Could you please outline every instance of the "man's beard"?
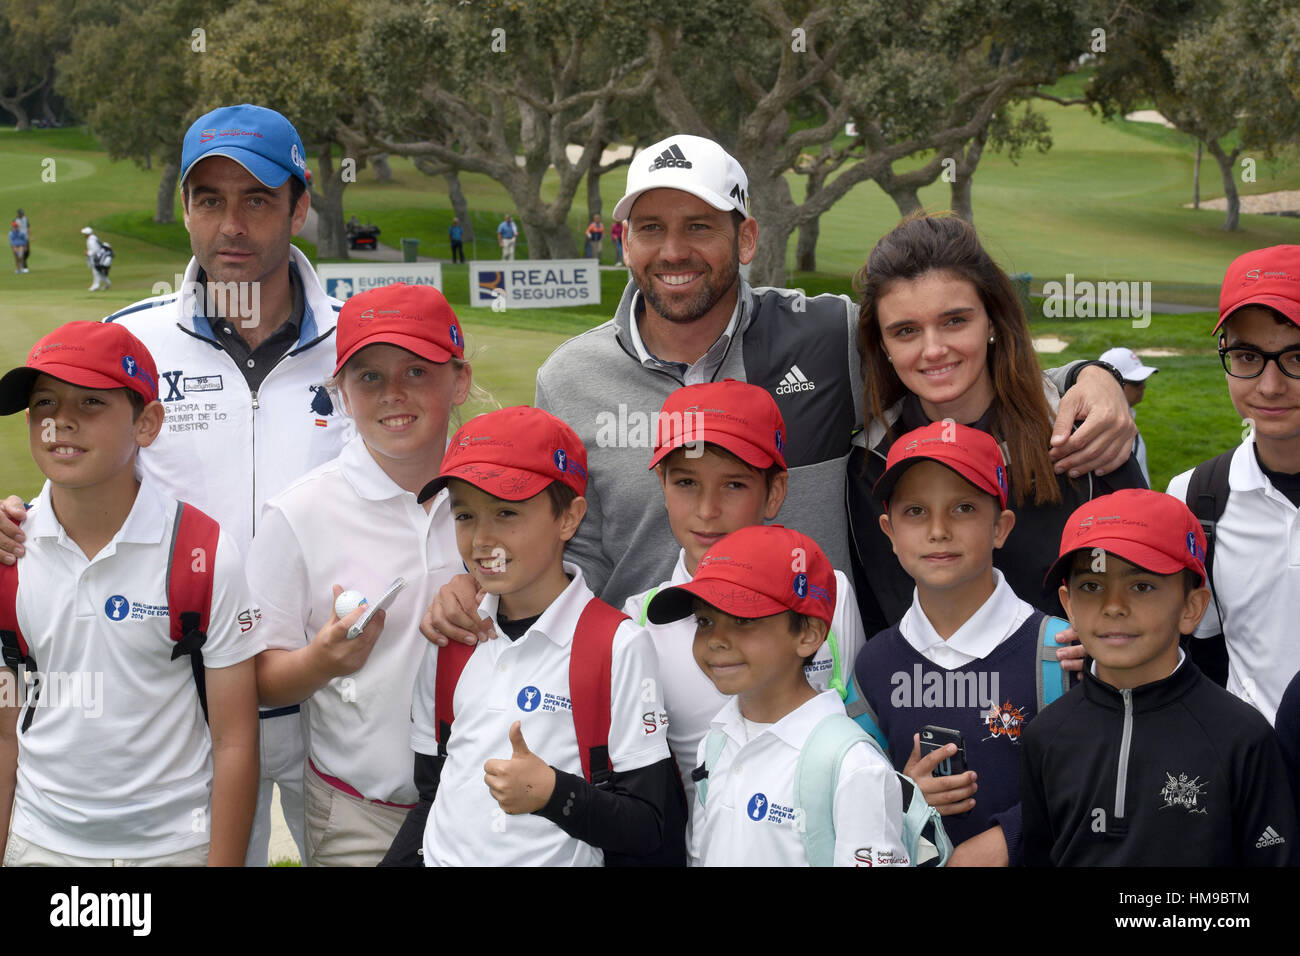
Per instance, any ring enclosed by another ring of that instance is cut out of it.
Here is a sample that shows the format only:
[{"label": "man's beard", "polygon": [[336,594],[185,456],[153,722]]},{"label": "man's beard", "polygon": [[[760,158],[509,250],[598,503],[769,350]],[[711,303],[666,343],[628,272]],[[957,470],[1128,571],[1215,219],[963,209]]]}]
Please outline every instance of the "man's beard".
[{"label": "man's beard", "polygon": [[703,317],[719,302],[736,283],[739,275],[738,241],[725,269],[722,273],[704,272],[702,286],[688,299],[664,296],[647,273],[632,269],[633,278],[650,308],[667,321],[678,324],[689,324]]}]

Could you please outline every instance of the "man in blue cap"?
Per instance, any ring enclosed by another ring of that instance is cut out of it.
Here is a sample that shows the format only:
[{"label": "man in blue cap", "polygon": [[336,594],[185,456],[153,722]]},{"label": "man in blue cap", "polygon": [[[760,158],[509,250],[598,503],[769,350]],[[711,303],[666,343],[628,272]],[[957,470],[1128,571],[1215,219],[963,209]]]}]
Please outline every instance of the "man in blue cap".
[{"label": "man in blue cap", "polygon": [[[263,502],[312,469],[336,457],[353,433],[350,420],[336,413],[322,385],[332,374],[335,358],[333,335],[340,302],[327,296],[308,259],[289,241],[303,227],[310,204],[304,145],[291,123],[276,111],[246,104],[212,110],[192,124],[183,141],[181,180],[185,222],[194,255],[174,292],[140,301],[106,318],[124,326],[146,344],[158,364],[160,393],[167,414],[161,435],[139,458],[140,466],[171,496],[189,502],[215,518],[247,555]],[[248,864],[267,864],[272,780],[280,786],[285,817],[301,855],[304,812],[302,790],[304,755],[298,706],[261,711],[261,780]],[[21,557],[22,501],[11,496],[0,514],[0,561],[11,562],[10,552]]]}]

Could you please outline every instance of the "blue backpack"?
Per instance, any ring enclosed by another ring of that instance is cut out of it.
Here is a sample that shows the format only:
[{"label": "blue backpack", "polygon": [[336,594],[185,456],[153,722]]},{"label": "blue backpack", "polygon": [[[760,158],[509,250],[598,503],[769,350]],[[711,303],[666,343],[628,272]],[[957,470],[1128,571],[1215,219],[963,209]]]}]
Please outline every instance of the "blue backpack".
[{"label": "blue backpack", "polygon": [[[848,751],[857,743],[864,742],[876,748],[884,759],[889,760],[874,739],[847,715],[833,714],[822,719],[811,732],[799,754],[795,774],[794,803],[797,815],[795,825],[800,835],[811,866],[828,867],[833,864],[835,840],[833,806],[841,765]],[[919,789],[908,776],[894,771],[902,789],[904,843],[910,865],[916,867],[945,866],[954,848],[943,827],[939,812],[927,804]],[[708,789],[708,768],[715,765],[726,743],[725,733],[713,728],[707,737],[705,763],[692,773],[700,806],[704,807]]]}]

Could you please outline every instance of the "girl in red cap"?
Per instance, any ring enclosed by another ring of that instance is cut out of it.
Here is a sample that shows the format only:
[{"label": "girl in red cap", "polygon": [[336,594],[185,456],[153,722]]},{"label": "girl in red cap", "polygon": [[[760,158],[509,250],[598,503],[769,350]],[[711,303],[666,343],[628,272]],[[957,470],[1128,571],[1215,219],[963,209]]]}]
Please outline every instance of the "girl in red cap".
[{"label": "girl in red cap", "polygon": [[[337,329],[337,362],[333,384],[358,433],[336,459],[307,474],[266,504],[248,560],[249,578],[263,614],[268,649],[259,660],[259,688],[263,705],[290,707],[305,701],[310,740],[305,781],[307,865],[375,865],[381,860],[417,797],[408,738],[412,683],[426,644],[418,632],[419,617],[433,595],[460,567],[446,494],[418,503],[417,494],[437,471],[446,445],[449,416],[468,397],[472,380],[459,321],[441,293],[431,287],[396,284],[353,296],[341,309]],[[376,601],[399,576],[408,586],[354,640],[346,636],[365,608],[335,614],[336,600],[345,587]],[[312,428],[314,415],[305,396],[303,427]]]}]

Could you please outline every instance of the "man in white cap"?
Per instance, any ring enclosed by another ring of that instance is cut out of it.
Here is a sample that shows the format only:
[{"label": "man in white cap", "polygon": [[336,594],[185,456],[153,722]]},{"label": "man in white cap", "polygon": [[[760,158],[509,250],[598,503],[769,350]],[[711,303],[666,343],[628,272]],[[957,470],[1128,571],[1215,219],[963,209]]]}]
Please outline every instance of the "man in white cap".
[{"label": "man in white cap", "polygon": [[[322,384],[332,376],[335,362],[334,331],[340,302],[327,296],[308,259],[289,240],[302,228],[310,203],[304,144],[289,121],[275,110],[246,104],[219,108],[197,119],[183,139],[181,178],[184,217],[194,254],[175,292],[140,301],[108,317],[141,338],[156,360],[166,416],[162,433],[139,457],[140,466],[172,497],[190,502],[216,519],[247,555],[264,502],[316,467],[337,457],[354,432],[350,419],[337,414]],[[261,770],[258,805],[247,861],[251,866],[267,864],[272,783],[279,785],[285,819],[302,855],[304,750],[298,705],[260,711]],[[0,559],[9,564],[22,551],[17,524],[25,513],[20,498],[9,497],[0,516]]]},{"label": "man in white cap", "polygon": [[[649,468],[658,413],[669,393],[684,385],[734,379],[760,385],[772,394],[785,420],[788,493],[778,520],[816,539],[835,568],[850,568],[845,499],[846,466],[853,432],[861,426],[860,405],[863,385],[855,348],[858,307],[847,295],[806,296],[797,290],[751,287],[739,273],[756,252],[759,226],[751,215],[747,176],[738,162],[713,140],[678,133],[637,154],[629,166],[626,192],[614,209],[614,220],[626,220],[624,253],[631,279],[611,320],[559,346],[538,371],[535,403],[569,423],[588,451],[587,515],[566,550],[601,599],[620,607],[629,596],[670,578],[680,549],[671,532],[657,478]],[[1113,424],[1108,453],[1085,467],[1128,459],[1134,430],[1117,383],[1109,371],[1093,370],[1062,403],[1063,417],[1083,408]],[[421,627],[429,639],[469,638],[478,621],[468,576],[455,579],[455,595],[441,594]],[[1061,390],[1082,365],[1057,371]]]},{"label": "man in white cap", "polygon": [[[1147,381],[1158,369],[1154,367],[1145,366],[1134,351],[1125,347],[1114,347],[1102,353],[1098,360],[1114,366],[1123,377],[1123,391],[1132,415],[1136,418],[1136,405],[1142,401]],[[1134,452],[1144,478],[1149,486],[1150,478],[1147,463],[1147,453],[1145,443],[1139,431],[1134,441]]]},{"label": "man in white cap", "polygon": [[102,288],[106,290],[112,286],[106,270],[101,270],[97,261],[102,249],[102,244],[90,226],[82,227],[81,234],[86,237],[86,251],[87,263],[92,272],[93,281],[88,291],[92,292],[98,291]]}]

